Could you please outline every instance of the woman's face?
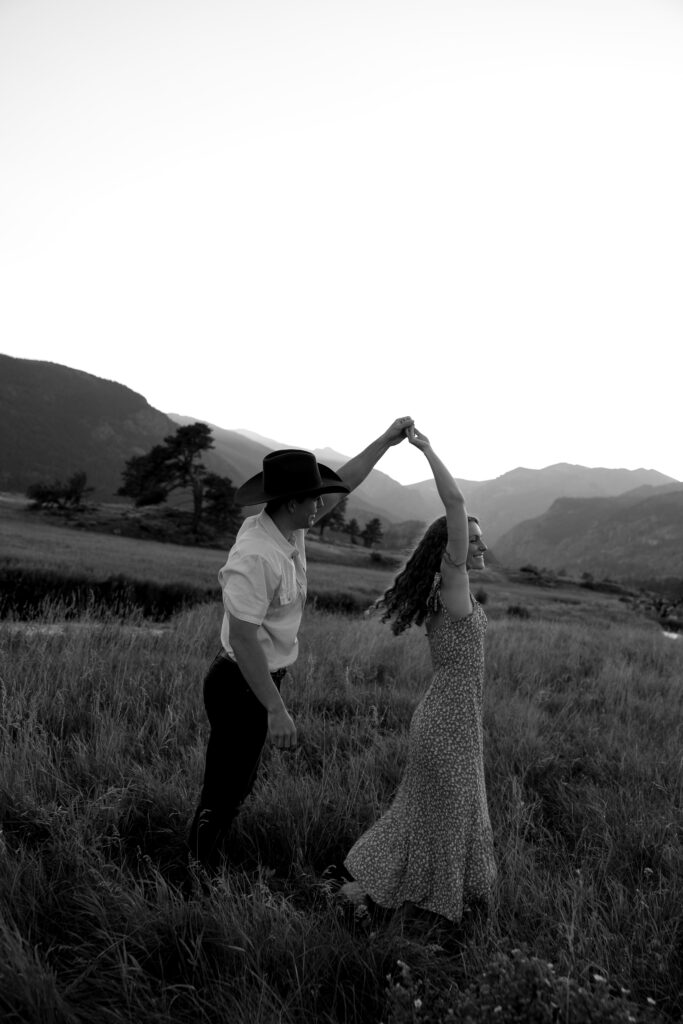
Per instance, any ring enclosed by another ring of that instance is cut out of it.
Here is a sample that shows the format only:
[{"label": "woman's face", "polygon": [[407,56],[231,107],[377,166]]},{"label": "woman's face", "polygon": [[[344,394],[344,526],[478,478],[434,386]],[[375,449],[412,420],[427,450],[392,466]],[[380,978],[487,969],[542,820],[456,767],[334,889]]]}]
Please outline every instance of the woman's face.
[{"label": "woman's face", "polygon": [[467,570],[481,570],[485,568],[484,557],[484,552],[488,549],[483,540],[481,528],[476,522],[468,521],[469,535],[469,540],[468,553],[466,563]]}]

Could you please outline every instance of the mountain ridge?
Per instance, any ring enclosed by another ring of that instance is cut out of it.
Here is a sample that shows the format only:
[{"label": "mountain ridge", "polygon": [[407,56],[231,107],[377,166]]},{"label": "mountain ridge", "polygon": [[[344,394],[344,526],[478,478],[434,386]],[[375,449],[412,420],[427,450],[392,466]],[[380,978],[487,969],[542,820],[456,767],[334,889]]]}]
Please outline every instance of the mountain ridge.
[{"label": "mountain ridge", "polygon": [[[0,354],[0,426],[4,440],[0,454],[0,490],[23,492],[31,482],[67,477],[76,471],[85,470],[97,500],[118,500],[116,494],[126,460],[149,450],[184,423],[205,422],[213,429],[215,448],[204,457],[207,468],[231,479],[235,487],[260,470],[265,452],[286,445],[246,429],[228,430],[203,419],[164,413],[151,407],[144,397],[124,385],[52,362],[27,360]],[[539,471],[520,466],[488,481],[459,480],[470,511],[479,516],[488,544],[493,546],[514,527],[547,511],[555,500],[562,497],[609,497],[643,487],[680,483],[655,470],[597,469],[558,462]],[[349,497],[346,516],[363,522],[376,516],[389,525],[410,522],[428,524],[443,512],[433,479],[404,486],[377,467]],[[317,457],[336,469],[349,457],[329,447],[314,449]]]}]

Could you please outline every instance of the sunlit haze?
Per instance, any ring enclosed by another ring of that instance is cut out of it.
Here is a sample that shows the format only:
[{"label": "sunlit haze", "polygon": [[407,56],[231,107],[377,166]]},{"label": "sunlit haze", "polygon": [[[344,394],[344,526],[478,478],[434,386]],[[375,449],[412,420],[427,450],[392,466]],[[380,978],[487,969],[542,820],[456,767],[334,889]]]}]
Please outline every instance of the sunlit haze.
[{"label": "sunlit haze", "polygon": [[[125,384],[158,408],[305,447],[330,447],[352,456],[398,415],[412,414],[456,476],[483,481],[521,465],[538,468],[557,462],[658,470],[682,480],[681,380],[683,248],[683,5],[671,0],[136,0],[5,0],[0,7],[0,352],[65,364]],[[429,476],[423,455],[403,445],[378,467],[407,484]]]}]

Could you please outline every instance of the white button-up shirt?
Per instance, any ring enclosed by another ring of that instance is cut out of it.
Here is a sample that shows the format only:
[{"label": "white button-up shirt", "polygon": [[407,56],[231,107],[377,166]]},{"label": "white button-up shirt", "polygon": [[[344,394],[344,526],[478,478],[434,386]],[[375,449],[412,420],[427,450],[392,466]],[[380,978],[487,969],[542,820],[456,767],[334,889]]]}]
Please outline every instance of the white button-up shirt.
[{"label": "white button-up shirt", "polygon": [[243,621],[258,625],[257,637],[262,646],[271,672],[292,664],[298,656],[298,633],[306,596],[306,561],[303,530],[294,531],[294,543],[290,544],[265,510],[257,515],[248,517],[241,526],[226,563],[219,572],[218,577],[222,590],[225,613],[221,629],[221,642],[227,653],[235,657],[230,643],[228,612]]}]

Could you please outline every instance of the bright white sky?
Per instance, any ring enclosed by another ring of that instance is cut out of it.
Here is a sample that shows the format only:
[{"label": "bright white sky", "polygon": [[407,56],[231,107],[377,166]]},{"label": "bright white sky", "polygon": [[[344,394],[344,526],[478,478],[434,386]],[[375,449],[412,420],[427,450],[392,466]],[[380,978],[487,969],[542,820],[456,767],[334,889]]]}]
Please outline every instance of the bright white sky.
[{"label": "bright white sky", "polygon": [[[397,416],[411,413],[456,475],[481,481],[521,465],[538,468],[561,460],[591,466],[649,467],[683,479],[681,354],[683,338],[683,2],[667,0],[1,0],[0,19],[0,352],[61,363],[126,384],[158,408],[256,432],[285,443],[355,453]],[[407,445],[391,452],[379,467],[406,484],[429,476],[423,457]]]}]

